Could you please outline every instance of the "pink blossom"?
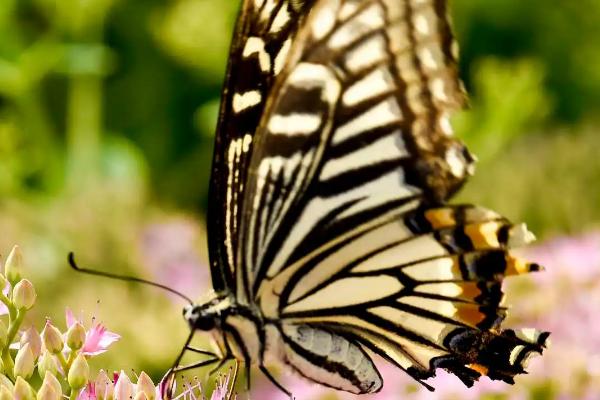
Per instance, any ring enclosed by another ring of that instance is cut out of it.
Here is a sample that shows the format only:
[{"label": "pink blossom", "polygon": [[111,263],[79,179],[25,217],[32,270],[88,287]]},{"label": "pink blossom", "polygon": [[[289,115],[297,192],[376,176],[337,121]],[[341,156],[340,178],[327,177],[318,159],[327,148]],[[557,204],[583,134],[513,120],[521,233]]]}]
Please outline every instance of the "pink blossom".
[{"label": "pink blossom", "polygon": [[[109,346],[120,339],[120,335],[110,331],[103,325],[101,323],[93,322],[92,327],[86,331],[86,337],[84,345],[82,349],[82,354],[89,356],[94,356],[106,352]],[[66,317],[67,327],[69,328],[77,322],[71,310],[67,307],[66,312]]]},{"label": "pink blossom", "polygon": [[88,383],[79,394],[77,397],[77,400],[96,400],[95,386],[94,383]]},{"label": "pink blossom", "polygon": [[210,400],[227,400],[228,396],[230,381],[230,375],[228,374],[227,376],[218,380],[215,388],[211,396]]}]

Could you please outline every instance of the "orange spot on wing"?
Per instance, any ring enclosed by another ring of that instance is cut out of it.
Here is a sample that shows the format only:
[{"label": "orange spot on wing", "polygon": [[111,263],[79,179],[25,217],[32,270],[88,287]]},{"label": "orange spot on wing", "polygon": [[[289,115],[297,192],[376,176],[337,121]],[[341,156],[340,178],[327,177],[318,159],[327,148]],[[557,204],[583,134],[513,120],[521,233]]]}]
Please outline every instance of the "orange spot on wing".
[{"label": "orange spot on wing", "polygon": [[470,304],[455,304],[457,310],[455,316],[462,322],[472,326],[475,326],[481,322],[485,319],[485,314],[481,313],[478,306]]},{"label": "orange spot on wing", "polygon": [[447,227],[451,227],[456,225],[456,221],[454,215],[454,210],[451,208],[441,208],[437,209],[433,209],[425,211],[425,218],[427,219],[434,229],[438,229]]},{"label": "orange spot on wing", "polygon": [[480,364],[469,364],[468,367],[478,372],[483,375],[487,375],[490,369]]},{"label": "orange spot on wing", "polygon": [[531,271],[530,267],[530,263],[529,263],[521,258],[517,257],[507,254],[506,257],[506,268],[505,275],[518,275],[527,273]]},{"label": "orange spot on wing", "polygon": [[477,296],[481,295],[481,290],[477,287],[477,283],[475,282],[461,282],[460,285],[462,292],[460,296],[458,296],[462,299],[467,300],[474,300]]},{"label": "orange spot on wing", "polygon": [[498,240],[497,232],[500,226],[500,224],[496,222],[485,222],[487,223],[472,224],[466,225],[464,229],[465,234],[470,238],[475,249],[499,248],[500,244]]}]

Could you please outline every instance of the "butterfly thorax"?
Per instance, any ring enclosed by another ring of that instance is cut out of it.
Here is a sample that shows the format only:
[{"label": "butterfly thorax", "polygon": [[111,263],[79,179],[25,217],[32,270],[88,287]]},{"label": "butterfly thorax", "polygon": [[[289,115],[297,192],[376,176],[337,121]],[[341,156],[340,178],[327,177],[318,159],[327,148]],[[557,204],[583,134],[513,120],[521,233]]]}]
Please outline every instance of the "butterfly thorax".
[{"label": "butterfly thorax", "polygon": [[216,294],[209,299],[201,303],[188,305],[184,307],[183,316],[192,330],[209,331],[216,329],[223,329],[224,325],[230,317],[241,315],[253,320],[260,320],[260,313],[247,306],[239,304],[235,299],[235,297],[227,293]]},{"label": "butterfly thorax", "polygon": [[183,312],[184,318],[192,330],[204,331],[210,333],[216,345],[223,357],[232,357],[242,361],[256,361],[261,348],[260,343],[265,339],[260,337],[264,324],[260,311],[255,307],[241,304],[230,294],[225,292],[215,295],[207,301],[197,304],[192,304],[185,307]]}]

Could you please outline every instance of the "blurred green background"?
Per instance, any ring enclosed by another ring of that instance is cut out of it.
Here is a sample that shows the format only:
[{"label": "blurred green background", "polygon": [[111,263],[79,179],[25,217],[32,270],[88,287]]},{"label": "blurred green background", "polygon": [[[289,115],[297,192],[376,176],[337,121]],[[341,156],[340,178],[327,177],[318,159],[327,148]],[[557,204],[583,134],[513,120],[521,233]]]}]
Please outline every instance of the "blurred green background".
[{"label": "blurred green background", "polygon": [[[41,299],[34,312],[39,319],[48,315],[61,324],[65,305],[98,318],[124,337],[114,350],[99,358],[97,367],[145,369],[158,377],[174,357],[186,334],[179,302],[151,289],[72,274],[65,261],[68,251],[76,251],[81,265],[160,280],[198,297],[207,287],[205,235],[203,225],[216,116],[232,27],[237,12],[238,0],[0,0],[0,252],[6,254],[14,242],[21,245]],[[462,54],[461,73],[471,96],[471,110],[455,117],[455,129],[479,158],[478,172],[459,197],[494,208],[512,219],[526,221],[539,238],[592,230],[600,219],[599,103],[600,99],[600,0],[559,1],[549,4],[547,0],[455,0],[451,3]]]}]

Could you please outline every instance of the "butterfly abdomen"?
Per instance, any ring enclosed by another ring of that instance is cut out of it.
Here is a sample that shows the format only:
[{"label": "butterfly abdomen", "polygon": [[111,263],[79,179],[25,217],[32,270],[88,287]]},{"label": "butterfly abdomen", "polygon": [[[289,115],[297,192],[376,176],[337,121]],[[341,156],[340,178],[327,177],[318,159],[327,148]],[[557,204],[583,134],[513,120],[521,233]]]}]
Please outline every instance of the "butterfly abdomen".
[{"label": "butterfly abdomen", "polygon": [[381,376],[372,361],[362,348],[343,337],[334,333],[307,325],[284,324],[282,328],[282,336],[284,340],[284,354],[287,362],[300,374],[314,381],[353,393],[358,394],[373,393],[379,391],[383,384]]}]

